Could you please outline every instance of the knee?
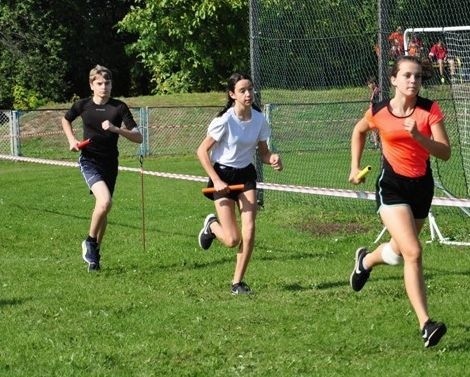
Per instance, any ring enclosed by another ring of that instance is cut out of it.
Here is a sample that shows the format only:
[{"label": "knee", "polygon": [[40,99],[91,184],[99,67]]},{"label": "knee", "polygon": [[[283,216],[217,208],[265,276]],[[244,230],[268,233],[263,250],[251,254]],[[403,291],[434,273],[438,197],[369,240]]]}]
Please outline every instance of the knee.
[{"label": "knee", "polygon": [[231,235],[226,235],[224,238],[224,243],[227,247],[231,248],[235,247],[239,245],[241,240],[240,241],[240,236],[237,234],[229,234]]},{"label": "knee", "polygon": [[403,250],[402,251],[403,258],[406,263],[415,263],[419,264],[421,263],[422,255],[422,250],[420,246],[417,246],[413,248],[407,248]]},{"label": "knee", "polygon": [[112,200],[110,199],[108,200],[98,201],[95,206],[95,210],[96,210],[102,213],[109,213],[112,207]]}]

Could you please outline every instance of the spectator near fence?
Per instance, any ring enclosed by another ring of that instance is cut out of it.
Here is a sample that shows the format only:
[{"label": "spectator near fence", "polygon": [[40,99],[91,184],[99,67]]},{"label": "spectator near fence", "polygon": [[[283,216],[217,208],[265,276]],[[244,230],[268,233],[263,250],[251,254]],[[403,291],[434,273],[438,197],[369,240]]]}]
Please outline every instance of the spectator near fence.
[{"label": "spectator near fence", "polygon": [[445,65],[447,64],[449,67],[451,78],[453,78],[455,74],[455,63],[453,58],[449,58],[447,49],[442,40],[438,40],[431,48],[429,54],[429,58],[433,63],[437,63],[440,75],[441,84],[445,82]]},{"label": "spectator near fence", "polygon": [[390,57],[394,60],[395,60],[400,56],[404,54],[404,38],[403,34],[402,29],[399,25],[396,30],[389,35],[388,40],[390,44]]},{"label": "spectator near fence", "polygon": [[[381,91],[377,81],[374,77],[370,77],[367,82],[367,85],[370,91],[370,104],[371,106],[379,102],[380,102],[381,95]],[[373,144],[376,149],[380,148],[380,139],[377,132],[375,131],[374,131],[370,133],[370,142]]]},{"label": "spectator near fence", "polygon": [[410,56],[421,57],[423,49],[423,44],[422,40],[418,37],[417,36],[413,36],[410,40],[410,41],[408,45],[408,55]]}]

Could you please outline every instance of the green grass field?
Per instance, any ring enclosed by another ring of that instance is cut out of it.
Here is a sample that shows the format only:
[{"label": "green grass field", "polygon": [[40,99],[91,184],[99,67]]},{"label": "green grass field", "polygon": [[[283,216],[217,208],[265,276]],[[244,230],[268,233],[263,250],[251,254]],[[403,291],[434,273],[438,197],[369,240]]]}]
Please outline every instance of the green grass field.
[{"label": "green grass field", "polygon": [[[470,355],[469,249],[436,244],[425,244],[424,262],[430,312],[434,318],[447,322],[448,332],[436,349],[424,349],[413,313],[404,292],[401,268],[377,268],[363,291],[354,294],[348,284],[355,249],[361,245],[371,246],[381,227],[371,205],[357,213],[342,210],[319,198],[304,201],[300,195],[288,201],[276,195],[268,196],[265,208],[259,212],[255,250],[246,278],[255,293],[248,297],[232,297],[228,291],[236,254],[216,243],[207,253],[198,249],[197,236],[205,215],[213,210],[212,204],[200,194],[201,183],[150,177],[144,177],[146,252],[142,243],[141,176],[135,173],[121,171],[102,252],[103,270],[90,275],[81,259],[80,243],[87,232],[93,202],[77,169],[61,167],[0,161],[0,242],[2,270],[0,276],[0,376],[225,376],[423,376],[465,376]],[[457,219],[449,226],[460,227],[462,219]],[[165,160],[158,160],[158,166],[165,170]],[[427,228],[421,238],[429,239]]]}]

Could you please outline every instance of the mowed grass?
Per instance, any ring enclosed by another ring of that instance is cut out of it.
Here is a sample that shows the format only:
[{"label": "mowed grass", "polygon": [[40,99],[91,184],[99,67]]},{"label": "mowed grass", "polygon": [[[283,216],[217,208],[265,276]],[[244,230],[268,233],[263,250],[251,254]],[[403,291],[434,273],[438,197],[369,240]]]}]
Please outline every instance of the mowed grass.
[{"label": "mowed grass", "polygon": [[[426,243],[424,252],[425,275],[431,314],[448,325],[448,333],[436,348],[424,350],[415,318],[404,292],[401,268],[377,268],[362,293],[353,293],[348,284],[355,249],[360,245],[370,245],[382,228],[372,209],[355,214],[312,204],[307,207],[301,200],[288,202],[267,196],[265,208],[259,212],[255,251],[245,279],[256,293],[248,297],[232,297],[228,290],[234,266],[235,252],[216,243],[207,253],[198,249],[197,236],[205,215],[213,210],[212,204],[200,194],[201,183],[144,176],[146,251],[142,242],[141,175],[129,172],[120,173],[107,233],[102,248],[103,268],[100,273],[88,273],[81,259],[80,243],[87,232],[93,202],[77,169],[62,167],[0,161],[1,264],[0,283],[0,376],[351,376],[465,376],[470,355],[469,249]],[[430,238],[426,230],[422,240]]]}]

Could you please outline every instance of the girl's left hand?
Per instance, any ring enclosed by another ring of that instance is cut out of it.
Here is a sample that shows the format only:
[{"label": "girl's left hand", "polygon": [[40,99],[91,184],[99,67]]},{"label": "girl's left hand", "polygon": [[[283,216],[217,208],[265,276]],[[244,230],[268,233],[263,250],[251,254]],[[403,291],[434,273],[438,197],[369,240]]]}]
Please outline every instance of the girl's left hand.
[{"label": "girl's left hand", "polygon": [[271,166],[272,166],[274,170],[281,171],[283,168],[282,162],[279,155],[277,154],[271,154],[269,162]]}]

